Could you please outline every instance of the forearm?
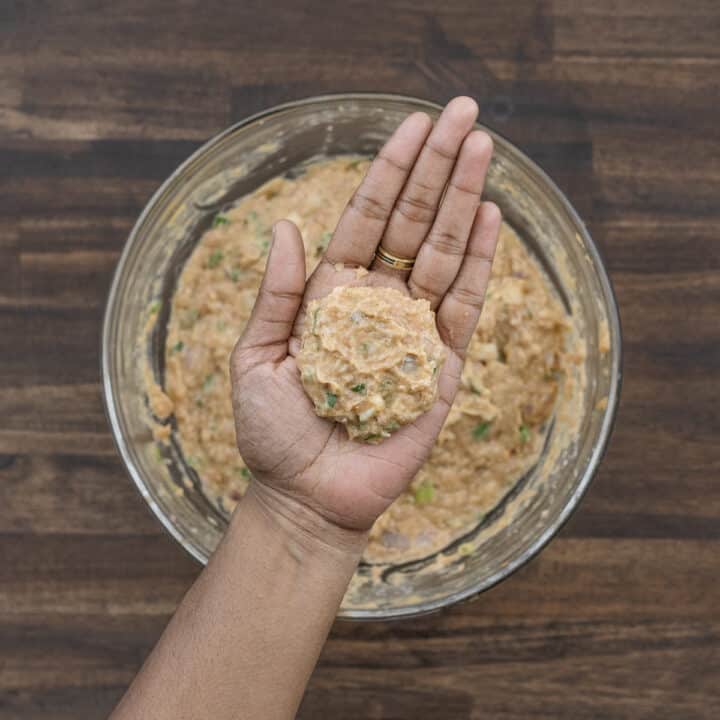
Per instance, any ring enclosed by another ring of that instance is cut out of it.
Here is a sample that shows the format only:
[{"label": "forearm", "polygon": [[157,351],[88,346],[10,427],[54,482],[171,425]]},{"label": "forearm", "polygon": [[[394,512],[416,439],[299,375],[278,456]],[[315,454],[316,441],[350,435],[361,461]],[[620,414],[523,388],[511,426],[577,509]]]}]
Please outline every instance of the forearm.
[{"label": "forearm", "polygon": [[276,505],[272,495],[251,490],[238,507],[225,537],[205,571],[187,594],[154,651],[111,719],[145,718],[175,720],[212,717],[216,720],[244,718],[269,720],[294,717],[306,685],[363,548],[365,535],[332,528],[305,508]]}]

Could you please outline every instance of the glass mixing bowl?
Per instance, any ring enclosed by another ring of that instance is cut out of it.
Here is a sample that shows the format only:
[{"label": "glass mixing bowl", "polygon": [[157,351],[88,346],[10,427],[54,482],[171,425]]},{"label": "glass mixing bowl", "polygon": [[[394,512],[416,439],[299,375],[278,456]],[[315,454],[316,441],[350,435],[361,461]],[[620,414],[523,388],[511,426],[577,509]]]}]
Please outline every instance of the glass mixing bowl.
[{"label": "glass mixing bowl", "polygon": [[[175,438],[168,446],[153,442],[146,392],[148,377],[163,385],[165,329],[173,290],[184,263],[216,211],[277,175],[286,173],[312,158],[340,154],[373,155],[404,117],[418,109],[436,118],[441,107],[418,99],[390,95],[354,94],[312,98],[267,110],[236,124],[201,147],[171,175],[151,199],[133,229],[118,264],[110,290],[103,327],[102,372],[107,414],[118,449],[131,477],[159,520],[186,550],[204,564],[222,537],[228,519],[202,494],[196,472],[185,463]],[[574,337],[584,342],[577,374],[565,381],[540,462],[495,509],[457,542],[429,558],[401,565],[361,565],[343,602],[339,616],[357,619],[384,619],[421,614],[470,598],[496,584],[534,556],[557,532],[579,502],[595,472],[609,437],[618,399],[621,369],[621,337],[618,313],[611,286],[598,251],[570,203],[543,171],[509,142],[488,129],[495,142],[494,159],[488,175],[485,197],[499,204],[504,217],[540,261],[572,319]]]}]

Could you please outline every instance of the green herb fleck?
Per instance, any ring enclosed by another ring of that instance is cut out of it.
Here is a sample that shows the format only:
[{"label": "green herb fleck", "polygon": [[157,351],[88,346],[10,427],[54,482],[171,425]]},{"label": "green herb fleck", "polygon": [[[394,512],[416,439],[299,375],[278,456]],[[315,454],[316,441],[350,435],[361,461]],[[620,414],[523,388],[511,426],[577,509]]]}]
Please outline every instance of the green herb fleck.
[{"label": "green herb fleck", "polygon": [[391,433],[397,431],[400,427],[400,425],[396,422],[392,422],[383,428],[386,432]]},{"label": "green herb fleck", "polygon": [[213,219],[212,223],[212,227],[217,228],[218,226],[230,224],[230,221],[228,217],[222,213],[218,213]]},{"label": "green herb fleck", "polygon": [[365,395],[366,393],[366,386],[364,383],[360,383],[350,387],[353,392]]},{"label": "green herb fleck", "polygon": [[521,425],[518,430],[519,431],[521,443],[525,444],[529,441],[531,436],[531,432],[529,428],[525,425]]},{"label": "green herb fleck", "polygon": [[160,310],[161,306],[162,305],[160,301],[155,301],[150,305],[149,310],[150,314],[156,314]]},{"label": "green herb fleck", "polygon": [[230,271],[230,278],[232,282],[237,283],[240,277],[240,272],[238,269],[234,269]]},{"label": "green herb fleck", "polygon": [[317,244],[315,253],[317,257],[318,256],[324,253],[326,250],[332,237],[332,232],[327,231],[322,233],[321,237]]},{"label": "green herb fleck", "polygon": [[214,268],[218,266],[223,259],[224,256],[221,250],[215,250],[210,256],[207,263],[208,268]]},{"label": "green herb fleck", "polygon": [[467,556],[473,553],[474,548],[471,543],[462,543],[458,548],[458,553],[462,556]]},{"label": "green herb fleck", "polygon": [[198,408],[202,408],[204,405],[203,401],[202,400],[198,398],[199,399],[196,399],[195,403]]},{"label": "green herb fleck", "polygon": [[326,403],[328,407],[333,408],[335,407],[337,400],[337,395],[333,393],[329,392],[326,392]]},{"label": "green herb fleck", "polygon": [[414,494],[415,502],[418,504],[426,504],[431,502],[434,498],[435,490],[432,484],[424,481],[415,491]]},{"label": "green herb fleck", "polygon": [[361,342],[360,348],[362,352],[364,355],[368,355],[369,351],[369,345],[367,342],[363,342],[362,344]]},{"label": "green herb fleck", "polygon": [[245,478],[249,479],[251,477],[251,473],[247,467],[243,467],[240,471],[241,475]]},{"label": "green herb fleck", "polygon": [[215,374],[210,372],[205,378],[203,382],[202,389],[203,392],[210,390],[214,383],[215,379]]},{"label": "green herb fleck", "polygon": [[320,308],[316,308],[313,313],[312,330],[312,332],[315,332],[317,327],[318,317]]},{"label": "green herb fleck", "polygon": [[194,468],[199,467],[200,463],[199,459],[194,456],[186,456],[186,461],[188,465]]},{"label": "green herb fleck", "polygon": [[379,434],[372,433],[365,436],[364,435],[364,440],[367,441],[375,440],[380,438]]},{"label": "green herb fleck", "polygon": [[171,349],[171,354],[174,354],[182,351],[184,347],[184,342],[182,341],[178,341]]},{"label": "green herb fleck", "polygon": [[161,463],[165,461],[164,460],[163,454],[161,448],[157,445],[153,447],[156,461]]},{"label": "green herb fleck", "polygon": [[482,422],[475,426],[472,432],[474,440],[479,440],[486,437],[491,426],[491,422]]},{"label": "green herb fleck", "polygon": [[346,165],[346,170],[351,170],[356,168],[366,159],[364,158],[358,158],[348,163],[347,167]]}]

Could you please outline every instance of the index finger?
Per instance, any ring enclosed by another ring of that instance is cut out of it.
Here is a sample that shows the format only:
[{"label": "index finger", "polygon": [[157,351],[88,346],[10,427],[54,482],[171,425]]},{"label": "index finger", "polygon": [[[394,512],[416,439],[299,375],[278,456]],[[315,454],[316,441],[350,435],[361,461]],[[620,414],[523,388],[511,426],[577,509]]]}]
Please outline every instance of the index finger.
[{"label": "index finger", "polygon": [[372,260],[396,201],[432,127],[432,121],[427,114],[419,112],[411,115],[403,121],[377,155],[362,182],[346,207],[335,230],[324,257],[327,262],[361,266],[368,266]]}]

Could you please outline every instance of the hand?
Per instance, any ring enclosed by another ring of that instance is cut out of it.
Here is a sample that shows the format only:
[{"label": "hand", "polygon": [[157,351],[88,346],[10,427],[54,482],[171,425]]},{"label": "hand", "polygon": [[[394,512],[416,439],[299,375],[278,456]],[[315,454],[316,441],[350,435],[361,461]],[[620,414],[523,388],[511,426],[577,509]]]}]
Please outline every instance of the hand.
[{"label": "hand", "polygon": [[[480,314],[502,218],[496,205],[480,201],[493,144],[487,133],[472,130],[478,111],[473,100],[460,96],[449,103],[435,125],[424,112],[410,115],[382,148],[344,212],[322,261],[307,282],[302,237],[289,220],[276,223],[263,284],[246,330],[237,343],[230,362],[238,448],[253,474],[252,489],[291,511],[308,509],[321,519],[346,530],[367,531],[379,515],[402,493],[429,455],[455,397],[466,351]],[[342,426],[318,417],[302,386],[296,362],[307,303],[341,285],[389,286],[416,298],[427,298],[436,312],[438,331],[449,352],[439,379],[439,397],[432,409],[379,445],[369,445],[349,440]],[[393,270],[374,257],[379,244],[395,256],[417,259],[412,271]],[[355,269],[366,267],[371,271],[358,280]]]}]

